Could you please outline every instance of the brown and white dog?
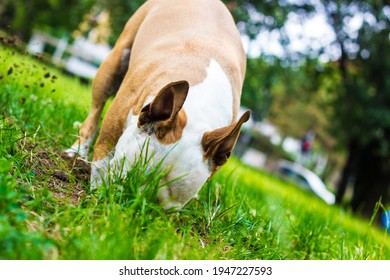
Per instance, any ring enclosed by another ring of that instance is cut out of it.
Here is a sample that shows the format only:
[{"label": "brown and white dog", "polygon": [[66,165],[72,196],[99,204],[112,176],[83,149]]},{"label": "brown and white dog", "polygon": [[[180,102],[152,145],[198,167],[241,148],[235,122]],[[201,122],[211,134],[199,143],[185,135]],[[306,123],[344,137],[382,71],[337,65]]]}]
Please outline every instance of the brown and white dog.
[{"label": "brown and white dog", "polygon": [[203,185],[228,159],[239,135],[241,125],[248,120],[251,113],[247,112],[236,122],[246,65],[246,58],[239,33],[231,15],[222,2],[218,0],[149,0],[130,18],[109,56],[100,67],[94,80],[92,89],[93,99],[90,113],[80,128],[79,137],[67,153],[72,156],[79,155],[86,158],[90,146],[98,129],[98,122],[107,98],[112,95],[116,95],[103,121],[100,133],[94,148],[91,176],[91,188],[96,187],[112,173],[126,174],[140,153],[144,142],[148,139],[150,149],[154,154],[153,161],[157,163],[164,158],[162,168],[171,168],[166,180],[174,182],[158,190],[158,201],[167,208],[174,207],[180,208],[196,195]]}]

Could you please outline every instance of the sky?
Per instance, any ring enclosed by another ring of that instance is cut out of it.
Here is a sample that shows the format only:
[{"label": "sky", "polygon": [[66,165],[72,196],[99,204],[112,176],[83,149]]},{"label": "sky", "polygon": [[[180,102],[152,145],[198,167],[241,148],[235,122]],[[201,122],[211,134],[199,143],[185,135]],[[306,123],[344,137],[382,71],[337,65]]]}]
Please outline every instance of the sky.
[{"label": "sky", "polygon": [[[291,42],[290,47],[292,51],[296,51],[305,52],[309,44],[313,48],[318,49],[322,46],[330,45],[334,41],[335,36],[331,28],[326,21],[324,14],[317,13],[315,16],[302,22],[298,16],[293,14],[289,14],[285,27],[286,32]],[[276,31],[271,31],[265,30],[260,32],[256,39],[253,41],[249,41],[249,38],[245,36],[243,38],[245,48],[250,57],[256,57],[264,53],[278,56],[282,56],[284,53],[283,48],[279,42],[280,34]]]},{"label": "sky", "polygon": [[[290,41],[289,50],[293,52],[307,53],[309,46],[316,52],[322,48],[326,49],[324,53],[320,55],[319,60],[325,62],[338,59],[340,55],[340,51],[337,46],[333,43],[336,38],[332,28],[328,23],[324,12],[324,8],[319,0],[312,0],[310,1],[316,8],[316,13],[312,16],[304,20],[295,14],[289,14],[285,27],[286,33]],[[279,42],[280,36],[279,32],[275,30],[274,31],[262,30],[254,41],[250,41],[248,37],[244,35],[242,37],[245,49],[249,57],[257,57],[263,54],[275,55],[283,58],[284,52],[283,48]],[[346,23],[348,33],[353,37],[361,27],[364,20],[370,20],[367,15],[356,13],[353,17],[349,18]],[[301,0],[288,0],[291,2],[301,2]],[[352,50],[358,46],[352,45],[350,47]],[[254,15],[260,17],[262,15]],[[353,51],[358,51],[358,48]]]}]

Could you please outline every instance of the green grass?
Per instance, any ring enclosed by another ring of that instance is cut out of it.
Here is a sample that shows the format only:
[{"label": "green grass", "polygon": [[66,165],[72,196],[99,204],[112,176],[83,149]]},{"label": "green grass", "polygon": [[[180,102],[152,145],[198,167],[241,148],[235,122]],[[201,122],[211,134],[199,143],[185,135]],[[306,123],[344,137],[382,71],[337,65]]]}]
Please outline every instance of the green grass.
[{"label": "green grass", "polygon": [[[359,219],[339,208],[329,206],[318,199],[271,175],[242,165],[237,159],[232,159],[201,191],[198,199],[194,199],[178,212],[165,212],[153,201],[165,170],[144,168],[146,159],[139,159],[125,179],[115,179],[112,185],[90,192],[85,174],[76,163],[63,160],[60,152],[71,144],[77,131],[73,124],[82,121],[87,114],[90,100],[90,87],[63,75],[58,71],[4,47],[0,48],[0,259],[390,259],[390,243],[386,233],[368,221]],[[142,185],[147,185],[143,192],[139,191]]]}]

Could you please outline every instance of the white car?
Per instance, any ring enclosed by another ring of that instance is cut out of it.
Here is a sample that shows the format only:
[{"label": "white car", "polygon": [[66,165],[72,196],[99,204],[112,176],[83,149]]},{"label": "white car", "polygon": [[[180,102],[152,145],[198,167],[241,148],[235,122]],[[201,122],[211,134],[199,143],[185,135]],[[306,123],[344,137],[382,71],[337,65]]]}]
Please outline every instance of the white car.
[{"label": "white car", "polygon": [[320,178],[316,174],[297,163],[292,162],[283,160],[278,162],[276,169],[276,172],[282,177],[292,181],[299,185],[300,187],[313,193],[319,197],[327,203],[327,204],[332,205],[335,203],[335,195],[326,188],[326,186]]}]

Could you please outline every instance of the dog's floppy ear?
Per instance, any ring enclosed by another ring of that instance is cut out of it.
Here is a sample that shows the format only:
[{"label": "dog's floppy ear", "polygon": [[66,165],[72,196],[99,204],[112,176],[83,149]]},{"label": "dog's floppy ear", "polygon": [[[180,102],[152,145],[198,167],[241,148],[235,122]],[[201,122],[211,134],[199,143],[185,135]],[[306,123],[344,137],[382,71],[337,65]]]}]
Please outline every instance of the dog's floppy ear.
[{"label": "dog's floppy ear", "polygon": [[189,89],[189,85],[187,81],[176,81],[178,82],[173,82],[167,85],[160,91],[152,102],[142,108],[138,121],[138,126],[141,127],[147,125],[151,125],[155,128],[153,130],[156,134],[157,138],[161,139],[165,137],[165,136],[173,126],[178,118],[178,114],[180,111],[186,99]]},{"label": "dog's floppy ear", "polygon": [[204,133],[202,140],[202,145],[204,152],[204,158],[208,160],[210,164],[213,172],[221,166],[227,161],[231,154],[231,152],[235,145],[239,135],[242,124],[249,120],[250,116],[250,111],[246,111],[241,117],[237,123],[211,131]]}]

